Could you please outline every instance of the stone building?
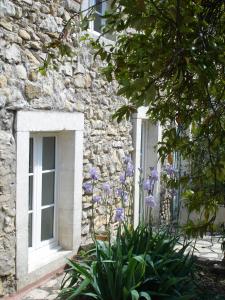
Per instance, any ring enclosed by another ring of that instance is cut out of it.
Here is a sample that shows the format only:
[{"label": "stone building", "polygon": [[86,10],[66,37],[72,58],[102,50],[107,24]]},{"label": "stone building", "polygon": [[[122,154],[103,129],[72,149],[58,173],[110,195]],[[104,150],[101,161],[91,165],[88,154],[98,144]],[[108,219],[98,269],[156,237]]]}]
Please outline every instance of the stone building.
[{"label": "stone building", "polygon": [[[152,165],[157,159],[152,146],[158,139],[159,132],[154,126],[150,129],[144,112],[140,111],[133,119],[119,124],[112,120],[112,113],[126,101],[120,97],[116,96],[117,86],[115,82],[107,83],[101,75],[99,69],[101,62],[93,59],[93,50],[79,41],[80,31],[77,27],[67,40],[73,48],[74,54],[71,58],[62,58],[57,64],[58,69],[49,68],[46,77],[37,72],[46,57],[46,45],[62,31],[64,25],[74,13],[80,10],[80,5],[85,8],[96,1],[64,0],[0,0],[0,296],[11,293],[24,287],[64,264],[65,258],[76,253],[80,245],[87,242],[90,226],[90,199],[82,196],[82,180],[88,179],[90,167],[95,166],[101,175],[100,182],[116,181],[121,171],[121,162],[124,156],[132,153],[135,161],[135,182],[138,187],[137,169],[140,165],[141,146],[143,142],[143,130],[154,137],[150,144],[153,157]],[[91,22],[89,31],[94,36],[99,35],[100,15],[105,8],[101,3],[95,21]],[[135,202],[135,223],[138,219],[139,203]],[[137,199],[139,192],[137,187],[134,195]],[[98,226],[102,226],[100,217]]]}]

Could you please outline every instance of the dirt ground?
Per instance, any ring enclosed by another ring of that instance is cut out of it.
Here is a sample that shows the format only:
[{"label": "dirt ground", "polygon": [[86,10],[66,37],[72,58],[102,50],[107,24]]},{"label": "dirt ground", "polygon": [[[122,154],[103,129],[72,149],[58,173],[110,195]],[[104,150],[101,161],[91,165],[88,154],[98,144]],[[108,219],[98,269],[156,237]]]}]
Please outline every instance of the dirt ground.
[{"label": "dirt ground", "polygon": [[217,261],[198,259],[196,262],[196,271],[195,273],[196,283],[199,287],[201,291],[203,300],[225,300],[225,264],[221,263]]}]

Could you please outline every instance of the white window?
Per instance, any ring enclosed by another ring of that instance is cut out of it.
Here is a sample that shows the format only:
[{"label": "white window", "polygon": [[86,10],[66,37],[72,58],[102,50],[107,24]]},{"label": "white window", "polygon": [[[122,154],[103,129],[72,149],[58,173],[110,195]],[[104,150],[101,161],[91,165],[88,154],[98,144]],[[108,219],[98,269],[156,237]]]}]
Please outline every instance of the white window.
[{"label": "white window", "polygon": [[[84,15],[89,15],[89,13],[93,13],[93,16],[90,18],[92,19],[89,23],[89,28],[88,30],[91,35],[95,38],[95,37],[99,37],[102,31],[102,26],[106,24],[106,20],[103,16],[105,15],[106,11],[110,9],[110,6],[111,0],[101,1],[103,0],[83,0],[82,3],[82,11],[84,11]],[[105,38],[110,40],[114,39],[113,35],[109,33],[108,33],[104,36],[103,40]]]},{"label": "white window", "polygon": [[34,133],[29,140],[29,193],[28,228],[28,246],[32,252],[45,246],[49,246],[53,247],[57,245],[58,242],[57,237],[57,216],[56,173],[56,136],[51,134],[43,136]]},{"label": "white window", "polygon": [[83,140],[84,118],[82,113],[76,113],[33,111],[17,111],[16,129],[16,136],[17,158],[16,162],[17,168],[16,181],[16,265],[17,289],[20,289],[62,266],[65,264],[65,257],[72,257],[77,251],[81,242],[82,187],[83,149]]},{"label": "white window", "polygon": [[94,20],[90,22],[90,30],[95,31],[93,32],[101,33],[101,29],[103,25],[104,25],[106,20],[103,17],[107,9],[108,3],[108,1],[96,0],[90,0],[89,5],[89,7],[94,6],[95,6],[94,11]]}]

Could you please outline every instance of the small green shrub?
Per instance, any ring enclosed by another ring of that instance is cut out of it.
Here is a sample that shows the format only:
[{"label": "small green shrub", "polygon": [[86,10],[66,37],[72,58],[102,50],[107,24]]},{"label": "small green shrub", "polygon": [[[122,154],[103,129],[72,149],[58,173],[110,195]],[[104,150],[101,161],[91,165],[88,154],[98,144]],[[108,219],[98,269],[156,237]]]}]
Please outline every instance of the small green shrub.
[{"label": "small green shrub", "polygon": [[96,241],[95,248],[89,255],[92,259],[82,262],[68,261],[70,268],[66,270],[66,274],[59,297],[66,300],[77,299],[121,300],[134,300],[139,299],[154,300],[159,299],[182,300],[195,299],[195,286],[191,277],[193,269],[193,259],[189,254],[185,254],[186,246],[179,250],[175,250],[179,237],[170,234],[164,231],[155,232],[151,229],[139,226],[137,229],[129,229],[125,227],[122,234],[120,227],[115,241],[111,246],[108,242]]}]

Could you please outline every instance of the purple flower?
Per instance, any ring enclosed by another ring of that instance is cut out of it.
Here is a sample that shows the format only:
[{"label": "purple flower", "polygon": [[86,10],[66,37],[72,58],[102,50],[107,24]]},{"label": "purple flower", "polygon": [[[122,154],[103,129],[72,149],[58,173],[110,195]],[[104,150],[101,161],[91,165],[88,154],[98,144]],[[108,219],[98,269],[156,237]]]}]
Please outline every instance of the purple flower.
[{"label": "purple flower", "polygon": [[116,208],[115,219],[116,222],[123,222],[124,220],[124,208]]},{"label": "purple flower", "polygon": [[90,182],[86,182],[83,184],[83,188],[85,192],[86,193],[92,193],[93,187],[91,183]]},{"label": "purple flower", "polygon": [[116,196],[121,197],[123,192],[123,189],[119,188],[116,190]]},{"label": "purple flower", "polygon": [[148,179],[144,181],[143,186],[144,190],[149,191],[152,189],[152,184],[150,180],[151,179]]},{"label": "purple flower", "polygon": [[111,191],[110,184],[108,183],[103,183],[102,187],[104,192],[107,194],[109,194]]},{"label": "purple flower", "polygon": [[99,176],[97,172],[96,168],[91,168],[89,174],[90,172],[90,175],[93,180],[97,180]]},{"label": "purple flower", "polygon": [[119,179],[122,184],[125,184],[126,178],[125,173],[124,173],[120,175]]},{"label": "purple flower", "polygon": [[127,202],[128,200],[128,192],[124,191],[122,198],[123,198],[124,202]]},{"label": "purple flower", "polygon": [[176,171],[174,167],[170,164],[168,164],[165,169],[168,175],[171,176],[174,174],[175,174]]},{"label": "purple flower", "polygon": [[147,207],[154,208],[156,204],[154,197],[152,195],[148,195],[150,196],[145,197],[145,203]]},{"label": "purple flower", "polygon": [[156,169],[153,169],[151,172],[151,178],[155,181],[159,180],[158,179],[158,173]]},{"label": "purple flower", "polygon": [[124,201],[125,202],[129,201],[128,200],[128,193],[122,189],[120,188],[116,190],[116,194],[117,196],[122,198]]},{"label": "purple flower", "polygon": [[101,196],[99,196],[95,195],[94,197],[93,195],[93,203],[99,203],[101,200]]},{"label": "purple flower", "polygon": [[127,164],[132,162],[131,157],[127,155],[126,155],[123,160],[124,160],[124,163]]},{"label": "purple flower", "polygon": [[126,171],[126,175],[129,177],[132,177],[134,173],[134,167],[132,163],[130,161],[127,165]]}]

